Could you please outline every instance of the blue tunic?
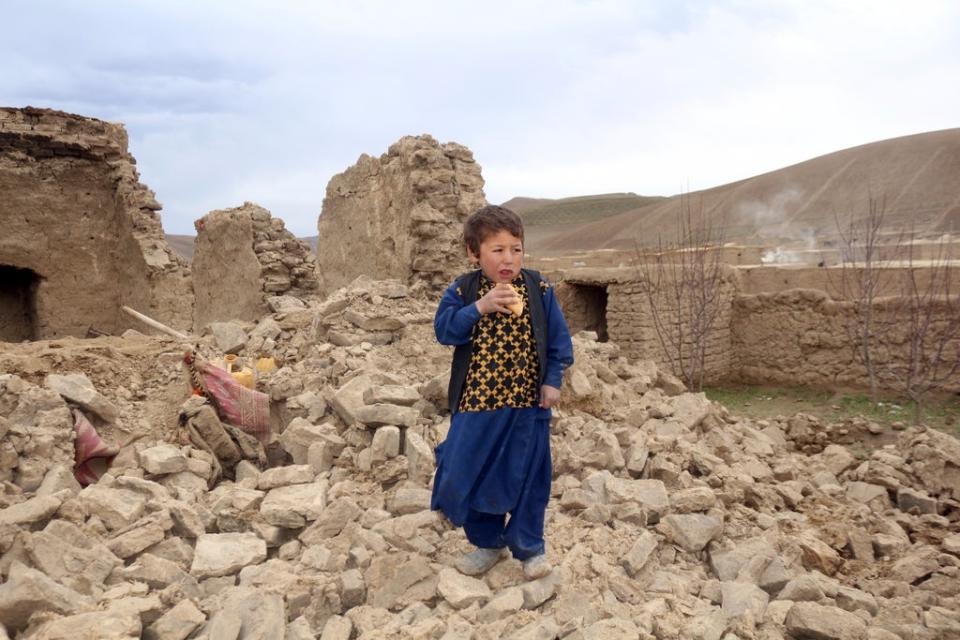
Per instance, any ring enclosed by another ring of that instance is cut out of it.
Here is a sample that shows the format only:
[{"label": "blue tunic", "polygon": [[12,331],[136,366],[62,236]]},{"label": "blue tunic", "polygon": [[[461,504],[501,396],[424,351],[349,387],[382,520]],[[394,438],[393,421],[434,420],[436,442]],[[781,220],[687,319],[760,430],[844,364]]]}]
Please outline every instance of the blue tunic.
[{"label": "blue tunic", "polygon": [[[442,511],[455,526],[464,526],[471,541],[478,546],[491,548],[510,547],[515,557],[523,559],[543,552],[543,522],[552,476],[549,442],[550,410],[535,406],[520,408],[508,406],[494,410],[459,411],[453,415],[447,439],[436,448],[437,467],[430,508]],[[567,327],[551,286],[542,293],[547,331],[547,355],[544,383],[560,389],[564,369],[572,362],[572,345]],[[435,317],[435,333],[442,344],[457,345],[470,342],[481,315],[474,304],[465,305],[453,284],[444,294]],[[507,513],[511,515],[509,524],[504,524]]]}]

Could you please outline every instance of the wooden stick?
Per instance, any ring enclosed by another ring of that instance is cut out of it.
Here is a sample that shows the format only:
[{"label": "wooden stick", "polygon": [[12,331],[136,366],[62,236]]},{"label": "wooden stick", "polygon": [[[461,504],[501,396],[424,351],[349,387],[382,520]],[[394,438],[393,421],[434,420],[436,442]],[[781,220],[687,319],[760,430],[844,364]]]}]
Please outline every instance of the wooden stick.
[{"label": "wooden stick", "polygon": [[190,336],[186,335],[171,328],[141,313],[134,310],[127,306],[121,306],[122,310],[131,316],[156,329],[176,338],[187,341],[190,341]]}]

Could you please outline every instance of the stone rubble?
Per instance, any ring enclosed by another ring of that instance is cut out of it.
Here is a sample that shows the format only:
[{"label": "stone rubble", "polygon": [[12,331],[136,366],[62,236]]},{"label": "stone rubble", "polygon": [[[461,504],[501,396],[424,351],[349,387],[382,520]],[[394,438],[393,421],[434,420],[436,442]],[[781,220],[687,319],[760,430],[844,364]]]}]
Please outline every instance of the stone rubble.
[{"label": "stone rubble", "polygon": [[[36,345],[17,347],[0,382],[0,624],[0,638],[76,638],[86,630],[106,638],[304,638],[380,640],[400,638],[741,639],[946,639],[958,637],[960,613],[960,445],[949,435],[918,427],[898,431],[896,443],[870,451],[848,449],[863,423],[826,424],[806,414],[765,420],[740,419],[647,363],[624,359],[616,346],[586,332],[575,336],[576,376],[569,375],[551,429],[555,476],[545,529],[553,574],[529,583],[516,560],[503,560],[482,577],[463,577],[452,564],[469,546],[462,533],[429,508],[433,452],[451,425],[445,398],[449,351],[432,340],[432,298],[413,295],[401,283],[360,278],[318,302],[275,301],[272,314],[249,326],[240,356],[270,355],[280,368],[260,374],[256,384],[273,398],[276,424],[265,468],[245,459],[214,487],[207,487],[211,456],[177,439],[176,415],[189,389],[173,346],[163,339],[121,338],[108,361],[80,349],[60,356],[59,370],[83,373],[90,388],[116,411],[102,433],[123,445],[109,472],[85,489],[71,481],[74,396],[52,392],[29,367]],[[200,352],[211,359],[221,353],[214,334],[200,338]]]}]

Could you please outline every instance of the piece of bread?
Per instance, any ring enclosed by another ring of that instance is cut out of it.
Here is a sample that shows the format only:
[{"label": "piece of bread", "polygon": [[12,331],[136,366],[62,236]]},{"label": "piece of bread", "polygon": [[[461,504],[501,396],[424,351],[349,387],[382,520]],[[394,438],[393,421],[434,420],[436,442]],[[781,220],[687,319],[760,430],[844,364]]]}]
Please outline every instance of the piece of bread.
[{"label": "piece of bread", "polygon": [[523,299],[510,284],[506,284],[517,296],[517,301],[514,303],[509,305],[505,305],[514,315],[518,316],[522,315],[524,308]]}]

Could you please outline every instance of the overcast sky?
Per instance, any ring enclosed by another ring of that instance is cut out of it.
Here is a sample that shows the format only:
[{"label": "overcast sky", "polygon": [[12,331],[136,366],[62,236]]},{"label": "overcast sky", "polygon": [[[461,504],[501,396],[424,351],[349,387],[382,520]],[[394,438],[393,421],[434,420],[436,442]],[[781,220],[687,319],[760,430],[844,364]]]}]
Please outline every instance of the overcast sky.
[{"label": "overcast sky", "polygon": [[488,201],[498,203],[518,195],[550,198],[611,192],[665,195],[723,184],[851,146],[902,135],[960,126],[960,1],[801,0],[657,1],[625,0],[263,2],[259,1],[40,1],[5,3],[0,55],[0,105],[49,107],[126,124],[143,182],[156,192],[167,233],[193,233],[192,221],[211,210],[254,201],[268,208],[299,236],[314,235],[328,179],[354,163],[362,152],[377,156],[402,135],[425,133],[469,146],[482,167]]}]

